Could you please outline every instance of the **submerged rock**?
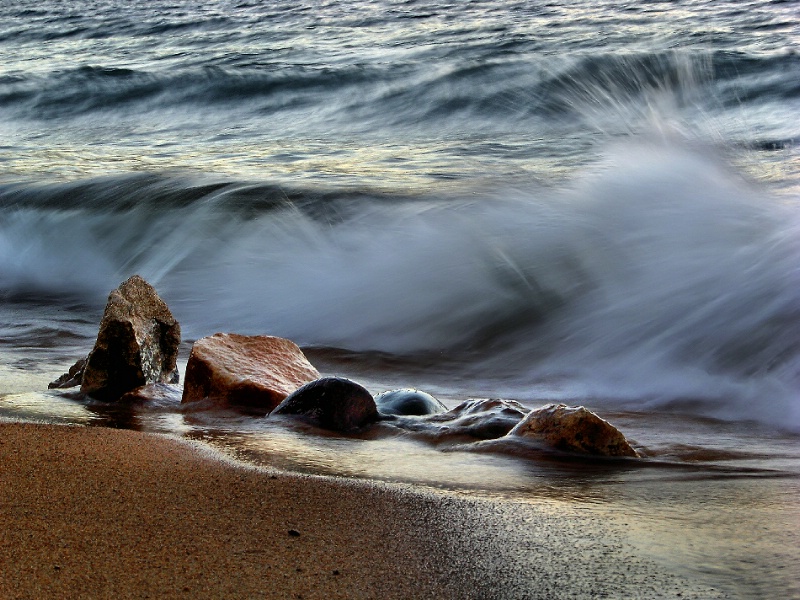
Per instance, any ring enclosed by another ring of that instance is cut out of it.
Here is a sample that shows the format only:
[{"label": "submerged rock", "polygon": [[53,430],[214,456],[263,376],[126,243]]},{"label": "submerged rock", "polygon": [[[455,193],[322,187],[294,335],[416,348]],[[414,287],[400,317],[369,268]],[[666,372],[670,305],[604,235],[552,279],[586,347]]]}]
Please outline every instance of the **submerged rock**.
[{"label": "submerged rock", "polygon": [[82,380],[87,358],[82,358],[77,361],[67,372],[49,384],[47,389],[59,389],[75,387],[80,385]]},{"label": "submerged rock", "polygon": [[182,402],[187,403],[207,399],[220,406],[237,406],[260,409],[269,412],[277,406],[292,392],[305,383],[316,379],[321,375],[309,362],[298,346],[289,340],[270,336],[248,336],[236,334],[218,333],[212,336],[199,339],[194,343],[187,365]]},{"label": "submerged rock", "polygon": [[398,415],[419,416],[437,414],[447,411],[446,406],[430,394],[414,389],[398,389],[384,392],[375,396],[375,402],[380,413],[384,415]]},{"label": "submerged rock", "polygon": [[166,383],[155,383],[139,387],[124,394],[120,399],[120,403],[140,403],[142,402],[160,404],[172,404],[176,402],[180,402],[182,394],[182,389],[177,385]]},{"label": "submerged rock", "polygon": [[529,412],[527,417],[512,430],[508,435],[523,437],[558,450],[602,456],[617,456],[638,457],[637,453],[630,445],[622,433],[609,423],[583,407],[569,407],[563,404],[550,404]]},{"label": "submerged rock", "polygon": [[513,401],[497,399],[474,399],[462,403],[452,410],[423,419],[426,424],[436,424],[438,436],[456,436],[465,435],[483,440],[494,439],[504,436],[516,426],[524,418],[528,411],[523,405]]},{"label": "submerged rock", "polygon": [[69,372],[50,384],[50,388],[71,387],[80,384],[81,392],[101,400],[114,401],[130,390],[150,383],[178,383],[178,372],[176,367],[178,348],[180,341],[180,327],[167,306],[152,286],[136,274],[124,282],[110,294],[99,328],[98,336],[93,349],[85,360],[78,361]]},{"label": "submerged rock", "polygon": [[291,394],[274,410],[274,414],[295,415],[319,427],[331,430],[344,432],[356,430],[376,421],[379,417],[376,405],[372,395],[366,388],[348,379],[336,377],[326,377],[306,384]]}]

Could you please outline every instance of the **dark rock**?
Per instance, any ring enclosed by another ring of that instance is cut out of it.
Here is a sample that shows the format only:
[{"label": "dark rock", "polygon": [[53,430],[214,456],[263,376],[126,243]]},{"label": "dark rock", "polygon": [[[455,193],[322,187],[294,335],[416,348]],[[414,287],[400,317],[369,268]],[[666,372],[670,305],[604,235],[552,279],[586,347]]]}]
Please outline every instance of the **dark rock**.
[{"label": "dark rock", "polygon": [[523,405],[513,401],[497,399],[476,399],[466,401],[449,411],[426,418],[424,422],[439,425],[439,435],[457,436],[464,435],[484,440],[502,437],[510,431],[524,418],[528,411]]},{"label": "dark rock", "polygon": [[309,362],[298,346],[289,340],[270,336],[247,336],[235,334],[220,333],[195,341],[187,365],[182,403],[207,399],[220,406],[236,406],[262,409],[268,412],[275,408],[292,392],[302,385],[319,377],[319,373]]},{"label": "dark rock", "polygon": [[327,429],[346,432],[356,430],[377,420],[379,415],[372,394],[362,386],[350,380],[336,377],[329,377],[316,380],[303,386],[291,394],[274,410],[274,414],[297,415],[317,426]]},{"label": "dark rock", "polygon": [[81,380],[81,392],[101,400],[113,401],[118,399],[125,393],[140,386],[152,383],[178,383],[178,372],[176,366],[180,334],[180,327],[167,306],[152,286],[139,276],[133,276],[111,292],[101,322],[95,346],[88,356]]},{"label": "dark rock", "polygon": [[380,413],[384,415],[400,415],[417,416],[437,414],[447,411],[447,407],[434,397],[427,393],[413,389],[399,389],[381,393],[375,397],[375,402]]},{"label": "dark rock", "polygon": [[508,435],[522,437],[532,441],[561,451],[581,453],[602,456],[614,456],[637,457],[637,453],[630,445],[622,433],[609,423],[583,407],[569,407],[563,404],[550,404],[529,412],[528,416],[511,431]]},{"label": "dark rock", "polygon": [[49,384],[47,389],[61,389],[79,386],[81,383],[85,367],[87,362],[87,358],[82,358],[77,361],[67,372]]}]

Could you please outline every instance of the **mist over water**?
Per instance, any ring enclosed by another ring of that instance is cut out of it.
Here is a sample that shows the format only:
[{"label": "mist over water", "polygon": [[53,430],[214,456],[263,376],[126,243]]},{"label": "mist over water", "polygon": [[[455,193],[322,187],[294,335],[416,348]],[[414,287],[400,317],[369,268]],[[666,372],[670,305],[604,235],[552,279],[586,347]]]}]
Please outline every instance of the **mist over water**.
[{"label": "mist over water", "polygon": [[[616,145],[602,161],[558,187],[519,186],[444,195],[387,198],[376,194],[338,194],[323,201],[297,193],[293,202],[281,189],[165,178],[124,177],[27,189],[26,208],[16,207],[0,228],[0,277],[7,294],[38,293],[78,296],[97,306],[127,273],[140,273],[159,288],[191,339],[220,331],[287,336],[303,344],[400,355],[430,362],[432,354],[452,363],[454,386],[536,400],[544,393],[592,398],[594,402],[637,409],[673,408],[725,418],[758,420],[794,429],[800,427],[798,400],[800,301],[797,201],[741,177],[707,146],[692,147],[687,141],[639,139]],[[86,209],[52,210],[64,196],[87,195]]]}]

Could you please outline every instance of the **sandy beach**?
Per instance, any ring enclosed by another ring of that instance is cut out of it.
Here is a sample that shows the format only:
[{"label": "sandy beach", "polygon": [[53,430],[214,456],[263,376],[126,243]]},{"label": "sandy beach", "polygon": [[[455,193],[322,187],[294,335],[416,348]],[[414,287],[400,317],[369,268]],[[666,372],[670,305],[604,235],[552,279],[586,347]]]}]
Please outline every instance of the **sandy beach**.
[{"label": "sandy beach", "polygon": [[112,429],[24,424],[1,424],[0,439],[0,598],[448,598],[729,597],[724,593],[689,579],[635,552],[612,520],[606,522],[586,510],[469,498],[417,490],[404,486],[295,475],[235,464],[195,445],[156,435]]},{"label": "sandy beach", "polygon": [[425,556],[436,545],[433,503],[421,501],[409,503],[384,490],[344,485],[238,468],[191,451],[184,443],[129,431],[6,424],[0,428],[2,542],[0,546],[0,595],[4,598],[161,598],[180,597],[205,598],[293,598],[402,597],[428,596],[438,589],[453,597],[464,594],[466,581],[450,577],[442,554]]}]

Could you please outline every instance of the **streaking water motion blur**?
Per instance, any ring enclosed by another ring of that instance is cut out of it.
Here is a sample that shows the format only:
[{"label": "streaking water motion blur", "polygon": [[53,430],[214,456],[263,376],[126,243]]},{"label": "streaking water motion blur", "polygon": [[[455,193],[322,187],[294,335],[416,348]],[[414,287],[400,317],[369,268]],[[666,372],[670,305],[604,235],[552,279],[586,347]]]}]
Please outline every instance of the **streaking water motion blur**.
[{"label": "streaking water motion blur", "polygon": [[[798,430],[798,193],[799,29],[792,2],[656,2],[618,10],[613,3],[421,3],[364,1],[310,6],[302,3],[113,3],[84,6],[43,2],[3,4],[0,37],[0,132],[3,136],[0,199],[0,288],[6,299],[67,295],[98,307],[109,290],[135,271],[158,285],[192,338],[223,330],[285,335],[308,345],[445,359],[460,393],[505,393],[533,401],[542,395],[573,397],[576,385],[597,402],[649,409],[677,404],[690,412],[734,419],[749,418]],[[30,335],[26,328],[7,339],[13,348]],[[551,382],[567,380],[565,394]]]}]

